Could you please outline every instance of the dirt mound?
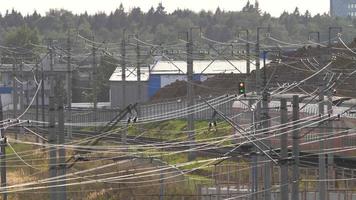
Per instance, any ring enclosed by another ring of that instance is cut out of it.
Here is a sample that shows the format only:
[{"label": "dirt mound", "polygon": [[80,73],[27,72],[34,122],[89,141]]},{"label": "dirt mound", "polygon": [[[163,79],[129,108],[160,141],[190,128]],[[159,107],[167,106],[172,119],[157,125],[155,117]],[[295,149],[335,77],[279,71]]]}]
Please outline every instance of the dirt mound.
[{"label": "dirt mound", "polygon": [[[310,76],[320,69],[320,66],[325,66],[330,60],[330,52],[328,48],[318,46],[316,47],[307,46],[291,52],[283,52],[282,62],[288,64],[290,66],[276,63],[270,64],[266,69],[266,76],[269,83],[268,87],[277,87],[281,84],[285,83],[290,84],[304,79]],[[194,82],[194,90],[196,96],[215,96],[221,94],[233,93],[236,94],[238,89],[238,85],[240,81],[246,82],[247,91],[251,91],[255,90],[255,70],[250,75],[232,74],[223,74],[212,76],[203,82],[197,81]],[[346,72],[351,73],[354,69],[355,61],[351,61],[355,56],[348,52],[342,44],[338,44],[333,47],[344,49],[342,50],[333,49],[333,55],[337,55],[337,58],[334,62],[328,69],[338,74],[341,72]],[[177,81],[159,90],[151,99],[152,101],[179,98],[184,98],[187,94],[187,83],[184,81]],[[356,97],[355,89],[356,87],[356,74],[349,76],[344,73],[339,81],[336,82],[334,89],[338,90],[336,95],[341,96]],[[304,90],[297,88],[289,92],[313,92],[319,85],[321,76],[316,76],[299,86]],[[356,37],[353,42],[349,44],[349,47],[354,48],[356,47]],[[301,63],[301,58],[304,58],[309,56],[310,60],[305,60]],[[263,74],[263,66],[260,73]],[[314,71],[310,71],[312,67]]]},{"label": "dirt mound", "polygon": [[[195,96],[208,96],[212,95],[213,96],[223,94],[232,93],[236,93],[238,89],[238,85],[240,81],[245,81],[246,75],[232,74],[222,74],[213,76],[202,82],[200,81],[195,81],[192,83],[194,86],[194,90]],[[187,96],[187,82],[178,80],[160,89],[151,99],[151,101],[155,101],[167,99],[184,98]]]}]

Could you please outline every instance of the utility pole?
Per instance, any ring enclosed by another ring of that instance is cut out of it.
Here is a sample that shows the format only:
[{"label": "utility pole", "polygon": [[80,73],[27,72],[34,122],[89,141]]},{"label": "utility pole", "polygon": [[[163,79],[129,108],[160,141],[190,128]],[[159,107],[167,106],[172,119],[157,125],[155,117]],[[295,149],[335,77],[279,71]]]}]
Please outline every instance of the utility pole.
[{"label": "utility pole", "polygon": [[[320,200],[327,200],[329,196],[327,192],[328,192],[327,183],[325,180],[327,179],[326,154],[325,156],[324,150],[325,152],[325,143],[324,139],[320,139],[320,149],[321,153],[319,155],[319,194]],[[319,89],[319,115],[322,117],[325,113],[324,104],[325,106],[325,95],[326,91],[325,91],[327,87],[326,82],[323,78],[327,78],[327,73],[325,72],[323,73],[324,77],[321,77]],[[329,27],[329,49],[330,57],[332,52],[331,49],[332,48],[331,35],[332,30],[336,29],[341,31],[341,27]],[[329,122],[326,122],[326,126],[323,122],[319,124],[320,128],[320,137],[322,137],[327,136],[323,133],[327,130],[323,127],[328,126]],[[329,95],[331,94],[327,93],[329,97]]]},{"label": "utility pole", "polygon": [[[327,188],[325,180],[326,180],[326,156],[324,152],[325,150],[325,141],[322,139],[319,140],[321,154],[320,152],[319,157],[319,181],[319,189],[318,187],[319,195],[319,199],[322,200],[327,200],[326,197]],[[321,120],[324,114],[324,105],[325,87],[325,83],[322,77],[320,81],[319,92],[319,112],[320,120]],[[324,126],[322,122],[318,125],[320,126],[320,131],[319,136],[320,138],[324,136],[323,132],[325,131],[322,126]]]},{"label": "utility pole", "polygon": [[[42,78],[41,87],[41,106],[42,104],[41,111],[42,121],[44,122],[46,121],[45,112],[45,78],[44,69],[42,65],[41,70],[41,80]],[[43,124],[43,128],[45,129],[46,128],[46,124]],[[45,134],[43,132],[42,137],[45,138]],[[45,142],[45,140],[42,140],[43,145]]]},{"label": "utility pole", "polygon": [[250,74],[250,70],[251,72],[250,67],[250,49],[249,36],[249,32],[247,28],[246,31],[246,40],[247,38],[246,45],[246,54],[247,56],[246,61],[246,65],[247,71],[246,69],[247,74]]},{"label": "utility pole", "polygon": [[[39,121],[39,94],[37,94],[35,98],[36,103],[36,107],[35,116],[36,121]],[[39,77],[38,64],[38,60],[36,60],[36,64],[35,69],[36,67],[35,75],[37,81]],[[40,137],[36,136],[36,143],[39,143],[39,138]],[[37,126],[36,129],[37,133],[39,133],[39,129]],[[35,91],[37,90],[35,86]],[[41,86],[36,86],[39,87]]]},{"label": "utility pole", "polygon": [[160,171],[160,182],[159,180],[160,184],[160,196],[159,200],[164,200],[164,193],[165,189],[164,188],[164,175],[162,171]]},{"label": "utility pole", "polygon": [[[57,143],[55,121],[55,109],[54,84],[53,77],[54,73],[53,69],[54,61],[54,56],[52,40],[50,40],[49,43],[50,65],[50,85],[49,108],[49,128],[48,143],[51,145],[56,145]],[[49,150],[49,178],[53,178],[57,176],[57,156],[56,147],[50,145]],[[53,200],[57,200],[57,191],[56,187],[57,183],[56,181],[50,183],[51,186],[50,191],[50,199]]]},{"label": "utility pole", "polygon": [[[261,30],[265,30],[269,31],[269,28],[267,27],[257,27],[257,40],[255,50],[255,54],[256,59],[255,61],[256,63],[255,80],[256,95],[259,96],[261,95],[261,81],[260,62],[260,34]],[[256,107],[256,112],[255,121],[257,122],[256,127],[257,131],[259,129],[261,129],[260,121],[262,120],[261,103],[262,102],[257,102]],[[256,159],[254,165],[258,166],[257,165],[257,160],[259,159]],[[269,199],[271,198],[267,199],[265,200],[271,200]],[[267,165],[268,163],[264,164]],[[267,188],[266,188],[267,190],[269,189]]]},{"label": "utility pole", "polygon": [[[293,182],[293,194],[294,200],[299,200],[299,198],[295,196],[294,195],[298,195],[299,197],[299,170],[297,172],[295,168],[299,166],[299,158],[296,154],[297,153],[299,157],[299,136],[299,132],[295,132],[297,128],[298,127],[294,127],[293,144],[293,150],[293,154],[295,161],[293,172],[298,173],[293,175],[293,181],[298,181],[298,182]],[[319,115],[323,115],[320,113],[324,113],[324,105],[322,104],[324,100],[324,87],[322,82],[323,82],[322,78],[320,78],[321,76],[319,78],[320,84],[318,90],[319,88]],[[324,178],[320,178],[322,177],[324,173],[322,168],[324,168],[325,162],[325,155],[320,154],[318,157],[318,161],[319,179],[326,179],[326,177]],[[324,181],[323,183],[319,182],[319,186],[318,190],[320,195],[320,199],[324,199],[325,197],[326,188],[323,187]],[[313,34],[317,36],[317,40],[318,46],[320,43],[320,32],[316,31],[312,32],[309,32],[309,40],[312,40],[312,36]],[[299,120],[299,111],[294,110],[297,109],[295,104],[298,102],[294,102],[293,109],[293,116],[294,120]],[[320,150],[323,151],[324,147],[324,143],[321,139],[320,143]],[[322,129],[318,129],[320,130],[320,137],[321,135]],[[294,151],[297,151],[295,148],[298,148],[298,153]],[[299,108],[299,101],[298,103],[298,110]],[[320,73],[324,75],[326,74],[324,73]],[[298,194],[294,194],[297,192],[298,190]],[[330,40],[329,38],[329,42],[330,44]],[[297,113],[298,111],[298,115],[297,117]],[[296,101],[295,99],[292,100]],[[293,97],[296,98],[298,97]],[[319,126],[321,125],[320,123]]]},{"label": "utility pole", "polygon": [[[255,53],[256,61],[255,59],[256,64],[255,81],[256,92],[257,96],[261,95],[261,82],[260,57],[260,34],[261,30],[265,30],[269,31],[269,27],[257,27],[257,40],[255,49]],[[261,104],[259,101],[256,106],[256,114],[257,112],[256,119],[258,123],[261,119]]]},{"label": "utility pole", "polygon": [[238,38],[240,38],[240,32],[244,31],[246,34],[246,73],[249,74],[250,74],[250,50],[249,35],[249,30],[247,29],[243,29],[245,30],[240,30],[238,33]]},{"label": "utility pole", "polygon": [[[72,103],[72,76],[71,57],[71,44],[70,35],[70,31],[68,31],[67,40],[67,112],[68,110],[67,120],[66,120],[69,125],[72,121],[72,111],[71,107]],[[70,125],[68,127],[67,137],[70,139],[72,139],[72,126]]]},{"label": "utility pole", "polygon": [[[138,87],[137,92],[138,103],[140,104],[144,101],[143,96],[141,93],[142,92],[141,87],[142,87],[141,72],[141,55],[139,41],[136,41],[136,46],[137,66],[137,77]],[[135,108],[137,108],[137,117],[140,118],[141,116],[141,105],[139,105]],[[139,37],[138,34],[136,35],[137,39]],[[138,127],[140,130],[140,125]]]},{"label": "utility pole", "polygon": [[[251,196],[251,200],[258,200],[258,192],[257,194],[258,188],[258,168],[257,164],[258,162],[258,158],[257,153],[258,149],[254,146],[252,149],[252,153],[251,158],[252,162],[251,175],[252,173],[251,187],[251,191],[252,195]],[[256,132],[255,115],[255,110],[252,109],[252,106],[255,100],[249,99],[248,103],[251,113],[251,119],[253,126],[253,133],[255,136]]]},{"label": "utility pole", "polygon": [[[138,99],[138,102],[141,103],[142,101],[141,86],[142,88],[141,83],[141,60],[140,62],[141,57],[140,50],[140,46],[138,41],[136,41],[136,48],[137,64],[136,62],[137,66],[137,75],[138,87],[138,91],[137,89],[138,93],[137,95]],[[138,35],[135,36],[138,37]]]},{"label": "utility pole", "polygon": [[[93,55],[92,66],[93,70],[92,71],[92,81],[93,97],[93,112],[95,127],[95,131],[96,131],[97,113],[97,70],[96,57],[96,53],[97,47],[96,49],[95,43],[93,43],[92,52],[92,57]],[[94,42],[95,40],[94,35],[92,39]]]},{"label": "utility pole", "polygon": [[[193,28],[190,28],[189,32],[187,32],[187,41],[188,41],[186,45],[187,51],[187,102],[187,106],[188,108],[194,106],[194,97],[193,72]],[[191,151],[189,151],[188,158],[189,161],[195,160],[196,156],[194,151],[195,143],[194,121],[194,113],[192,113],[187,116],[188,135],[188,139],[190,143],[190,147]]]},{"label": "utility pole", "polygon": [[[21,80],[20,87],[20,113],[24,112],[24,84],[25,82],[23,68],[24,63],[23,59],[21,59],[20,68],[20,82]],[[24,130],[22,126],[19,127],[20,131],[20,135],[23,135],[24,134]]]},{"label": "utility pole", "polygon": [[[122,100],[121,104],[122,108],[126,107],[126,29],[124,29],[121,44],[121,56],[122,60],[121,62],[121,66],[122,72],[121,70],[122,80]],[[127,142],[127,130],[123,130],[121,137],[121,139],[122,143],[126,144]],[[129,124],[128,125],[129,127]]]},{"label": "utility pole", "polygon": [[[64,145],[65,141],[64,119],[64,110],[63,91],[63,87],[62,82],[59,76],[57,76],[57,80],[56,87],[58,96],[57,101],[58,101],[57,105],[58,119],[58,127],[57,131],[58,139],[58,144],[60,145]],[[63,176],[62,181],[61,179],[58,183],[59,185],[63,185],[58,188],[58,200],[65,200],[67,199],[66,188],[65,184],[66,184],[65,178],[66,172],[66,162],[65,155],[66,157],[65,147],[61,146],[58,150],[58,157],[59,155],[58,164],[58,176]]]},{"label": "utility pole", "polygon": [[[287,131],[282,129],[280,138],[281,150],[281,155],[280,166],[281,170],[280,177],[280,199],[283,200],[288,200],[289,198],[289,192],[288,187],[289,189],[288,182],[288,134],[283,133],[283,132]],[[281,123],[282,125],[287,123],[289,121],[288,120],[287,100],[283,98],[280,101],[280,107]]]},{"label": "utility pole", "polygon": [[[7,181],[6,162],[6,149],[7,139],[5,136],[5,129],[3,129],[3,125],[0,130],[0,146],[1,154],[0,158],[1,162],[0,167],[1,165],[1,188],[5,188],[7,186]],[[3,121],[3,106],[1,96],[0,94],[0,121]],[[2,191],[3,193],[2,197],[3,200],[7,200],[7,194],[6,189],[3,189],[6,191]]]},{"label": "utility pole", "polygon": [[[328,179],[332,179],[331,180],[335,179],[334,159],[334,154],[331,152],[329,152],[328,155],[327,164],[328,162]],[[332,102],[332,93],[331,89],[325,92],[327,92],[327,100],[328,98],[327,105],[327,112],[330,117],[333,113]],[[333,121],[328,121],[327,123],[328,125],[326,126],[330,128],[328,129],[332,131],[334,130],[334,126]],[[335,185],[335,181],[331,181],[327,184],[330,189],[334,189]],[[332,149],[334,146],[333,141],[335,140],[329,140],[328,143],[329,148]],[[334,134],[332,133],[331,133],[332,135]]]},{"label": "utility pole", "polygon": [[292,176],[293,177],[292,184],[292,200],[299,200],[299,167],[300,163],[299,158],[299,132],[298,128],[299,128],[298,124],[299,118],[299,97],[298,95],[294,95],[292,105],[293,103],[293,119],[294,123],[293,130],[293,147],[292,151],[294,163],[293,167]]},{"label": "utility pole", "polygon": [[[263,83],[264,89],[262,92],[262,105],[261,114],[262,126],[264,130],[268,129],[270,125],[269,118],[269,106],[268,102],[269,92],[268,94],[266,67],[267,69],[266,60],[267,52],[264,52],[263,61],[263,68],[264,66],[263,75]],[[268,158],[265,158],[266,162],[264,168],[264,191],[265,189],[264,195],[264,199],[267,200],[271,200],[271,166],[272,164]],[[264,142],[266,146],[270,147],[270,139],[265,139]]]},{"label": "utility pole", "polygon": [[[50,93],[52,93],[49,97],[49,132],[48,141],[50,145],[56,145],[56,141],[55,118],[55,102],[53,92]],[[49,148],[49,174],[50,178],[53,178],[57,176],[57,164],[56,159],[57,161],[56,147],[52,146],[50,147]],[[56,182],[52,182],[49,184],[53,187],[50,188],[50,199],[52,200],[56,200],[57,195],[56,193],[57,191],[55,187],[57,183]]]},{"label": "utility pole", "polygon": [[126,59],[126,31],[124,28],[123,33],[123,37],[121,43],[121,58],[122,56],[121,66],[122,74],[121,72],[122,78],[123,87],[122,92],[122,107],[125,107],[126,105]]},{"label": "utility pole", "polygon": [[[255,50],[256,56],[256,89],[258,96],[261,92],[261,82],[260,65],[260,34],[261,30],[267,30],[267,32],[270,32],[270,27],[257,27],[257,38]],[[260,109],[259,107],[258,109]],[[258,111],[259,113],[259,110]]]},{"label": "utility pole", "polygon": [[[335,179],[334,159],[334,155],[331,151],[330,153],[328,153],[327,161],[328,167],[328,179]],[[331,115],[333,114],[332,101],[332,89],[330,88],[327,92],[326,90],[327,96],[327,112],[330,116]],[[342,27],[329,27],[329,37],[328,35],[329,43],[329,49],[330,57],[332,57],[332,43],[331,38],[332,30],[337,30],[340,34],[342,31]],[[331,181],[327,184],[330,189],[334,189],[335,185],[335,181]],[[330,127],[330,130],[333,131],[333,121],[328,121],[327,124],[328,127]],[[334,140],[329,140],[328,144],[329,148],[333,148],[334,144],[333,143]]]},{"label": "utility pole", "polygon": [[[13,74],[13,106],[13,118],[16,119],[18,114],[17,109],[18,111],[18,88],[16,79],[17,77],[17,68],[16,70],[17,58],[16,60],[15,55],[13,55],[13,66],[12,70]],[[15,128],[15,138],[17,141],[18,137],[18,130],[19,129]]]}]

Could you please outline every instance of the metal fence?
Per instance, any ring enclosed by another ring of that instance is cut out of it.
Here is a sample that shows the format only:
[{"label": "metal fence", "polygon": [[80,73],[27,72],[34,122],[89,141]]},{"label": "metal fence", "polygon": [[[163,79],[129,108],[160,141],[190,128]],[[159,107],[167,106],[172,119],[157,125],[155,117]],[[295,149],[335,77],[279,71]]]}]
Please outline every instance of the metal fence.
[{"label": "metal fence", "polygon": [[[167,117],[171,117],[178,116],[178,118],[185,118],[188,113],[186,108],[188,108],[187,101],[183,100],[179,100],[175,101],[172,101],[153,104],[147,104],[139,106],[141,117],[153,117],[161,115],[166,115]],[[208,120],[212,118],[213,111],[210,107],[201,100],[196,100],[195,107],[191,112],[194,112],[194,116],[196,120]],[[219,110],[229,116],[236,114],[232,109],[233,101],[226,100],[220,103],[216,102],[218,104],[215,108]]]},{"label": "metal fence", "polygon": [[[172,101],[156,103],[150,103],[139,105],[137,110],[139,111],[138,117],[147,119],[152,118],[159,118],[174,119],[176,118],[181,119],[185,118],[189,113],[194,112],[195,118],[197,120],[206,120],[211,119],[213,113],[212,109],[207,106],[203,101],[197,100],[196,103],[200,106],[194,106],[194,109],[187,109],[187,101],[183,100],[175,100],[177,101]],[[70,115],[67,109],[65,112],[66,122],[76,123],[107,122],[109,121],[121,111],[118,109],[99,109],[95,112],[91,109],[77,109],[73,108],[71,112],[71,119],[69,120]],[[20,119],[29,120],[36,120],[43,121],[43,115],[41,109],[38,110],[38,115],[35,108],[30,108]],[[234,115],[232,108],[233,101],[222,101],[215,107],[227,115]],[[4,119],[9,118],[13,118],[15,116],[19,116],[20,112],[16,115],[10,110],[6,110],[8,111],[4,111]],[[44,121],[48,121],[48,109],[44,109]]]},{"label": "metal fence", "polygon": [[[200,192],[201,194],[199,200],[221,200],[229,198],[240,200],[251,200],[251,195],[248,191],[244,191],[241,189],[237,189],[233,187],[226,187],[216,186],[214,187],[202,187]],[[335,190],[333,191],[329,191],[328,194],[330,200],[356,200],[356,190]],[[299,197],[300,200],[319,200],[319,192],[315,191],[301,191]],[[271,192],[271,200],[282,200],[279,192]],[[259,195],[258,193],[259,199],[263,199],[262,191]],[[291,194],[289,194],[289,200],[291,200]]]}]

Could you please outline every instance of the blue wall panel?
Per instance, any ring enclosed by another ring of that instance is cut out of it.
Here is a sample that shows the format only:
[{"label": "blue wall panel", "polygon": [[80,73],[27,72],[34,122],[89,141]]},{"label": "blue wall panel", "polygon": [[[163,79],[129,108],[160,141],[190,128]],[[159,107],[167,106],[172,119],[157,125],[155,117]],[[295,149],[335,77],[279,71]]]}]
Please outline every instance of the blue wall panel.
[{"label": "blue wall panel", "polygon": [[149,97],[150,97],[154,96],[161,87],[161,79],[160,75],[151,74],[149,80],[148,89],[148,93]]},{"label": "blue wall panel", "polygon": [[193,80],[196,81],[201,81],[201,74],[194,74],[193,76]]},{"label": "blue wall panel", "polygon": [[0,94],[11,94],[12,92],[12,87],[0,87]]},{"label": "blue wall panel", "polygon": [[[161,87],[162,85],[162,77],[160,76],[167,76],[167,75],[163,75],[151,74],[149,80],[148,89],[148,93],[149,97],[151,97],[155,95]],[[197,81],[201,81],[202,75],[200,74],[196,74],[193,76],[193,80]],[[174,79],[180,80],[182,75],[178,75],[172,74],[173,75],[168,75],[171,76],[172,77],[172,81]],[[184,80],[186,80],[186,76],[185,75]],[[170,82],[167,84],[171,84]],[[168,77],[164,77],[166,78]],[[177,77],[178,76],[180,77]]]}]

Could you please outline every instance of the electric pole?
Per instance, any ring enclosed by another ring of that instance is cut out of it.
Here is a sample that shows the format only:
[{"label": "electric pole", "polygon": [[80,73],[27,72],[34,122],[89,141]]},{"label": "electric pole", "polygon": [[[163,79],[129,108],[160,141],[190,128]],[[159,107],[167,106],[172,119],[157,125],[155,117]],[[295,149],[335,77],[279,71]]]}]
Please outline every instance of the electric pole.
[{"label": "electric pole", "polygon": [[[55,119],[55,103],[54,96],[52,93],[49,97],[49,132],[48,141],[50,145],[55,145],[56,145],[56,140]],[[53,178],[57,176],[57,165],[56,158],[57,160],[56,147],[52,146],[49,149],[49,174],[50,178]],[[57,195],[57,191],[55,187],[56,186],[56,182],[51,182],[50,185],[54,187],[50,187],[50,199],[52,200],[56,200]]]},{"label": "electric pole", "polygon": [[[335,179],[334,162],[334,154],[331,152],[329,152],[328,155],[327,164],[328,162],[328,179]],[[333,113],[332,102],[332,92],[330,88],[327,92],[327,100],[328,98],[327,105],[327,112],[330,117]],[[327,122],[329,130],[333,131],[334,130],[333,121],[329,121]],[[330,181],[328,184],[328,186],[330,189],[334,189],[335,185],[335,183],[334,181]],[[331,150],[334,147],[333,140],[329,140],[328,143],[329,143],[328,146]],[[330,134],[333,135],[333,133]]]},{"label": "electric pole", "polygon": [[[17,58],[16,60],[15,55],[13,55],[13,66],[12,70],[13,74],[13,98],[13,118],[16,119],[17,119],[18,111],[17,113],[18,107],[18,92],[17,79],[16,81],[17,75]],[[18,130],[19,129],[15,128],[15,140],[19,139],[18,138]]]},{"label": "electric pole", "polygon": [[[324,141],[320,139],[319,146],[320,150],[322,154],[319,154],[318,159],[319,180],[324,180],[326,179],[325,164],[325,154],[323,154],[324,148]],[[320,84],[318,88],[319,90],[319,114],[321,117],[324,113],[324,103],[323,105],[324,97],[324,85],[321,76],[319,76],[320,81],[319,84]],[[326,187],[325,182],[319,182],[318,184],[319,198],[321,200],[325,200]],[[295,184],[297,183],[293,183],[293,194],[294,200],[298,197],[294,196],[294,195],[298,195],[299,197],[299,182],[297,182],[298,184],[298,188]],[[320,43],[320,32],[310,32],[309,34],[309,38],[311,41],[311,35],[316,33],[317,37],[317,41],[319,45]],[[296,156],[295,154],[294,156],[295,161],[296,162],[300,160]],[[322,136],[322,128],[320,128],[320,132],[319,134],[321,138]],[[293,176],[294,181],[299,181],[295,179],[300,177],[296,177],[295,177]],[[298,194],[295,194],[296,191],[298,191]],[[324,75],[326,74],[324,73],[320,73]],[[319,124],[320,127],[323,124]],[[299,170],[298,172],[298,176],[299,176]],[[292,112],[296,112],[298,111],[294,111]],[[296,139],[292,140],[295,141]],[[297,163],[294,164],[297,165]],[[329,42],[330,44],[330,39]],[[298,116],[299,118],[299,113]],[[298,143],[299,145],[299,140]],[[293,171],[294,172],[295,168]]]},{"label": "electric pole", "polygon": [[[137,70],[137,86],[138,84],[137,92],[137,96],[139,105],[135,108],[137,108],[137,117],[140,118],[141,116],[141,106],[140,104],[144,101],[143,96],[141,93],[142,92],[141,87],[142,87],[141,72],[141,55],[139,41],[136,41],[136,48]],[[139,37],[137,33],[136,35],[137,39]],[[139,124],[138,126],[139,130],[141,126]]]},{"label": "electric pole", "polygon": [[[251,200],[258,200],[258,192],[257,194],[258,188],[258,168],[257,164],[258,160],[257,152],[259,150],[254,146],[253,145],[251,158],[252,162],[252,166],[251,171],[252,176],[251,185],[251,190],[252,194],[251,196]],[[255,110],[253,110],[252,105],[254,104],[254,100],[250,99],[249,99],[248,103],[251,113],[251,119],[253,126],[253,135],[257,134],[256,133],[255,113]]]},{"label": "electric pole", "polygon": [[[324,152],[325,150],[325,140],[321,138],[320,143],[320,149],[321,153],[319,155],[319,194],[320,200],[327,200],[329,196],[327,192],[328,192],[327,183],[325,180],[327,179],[326,155]],[[319,89],[319,114],[321,118],[322,118],[325,113],[324,104],[325,106],[325,95],[327,87],[326,78],[327,80],[327,73],[325,72],[321,74],[325,77],[321,77]],[[326,125],[322,121],[319,125],[320,129],[319,137],[322,138],[326,136],[325,134],[326,130],[325,127],[327,127],[329,123],[327,120]],[[340,27],[329,27],[329,52],[331,57],[332,51],[332,47],[331,34],[332,30],[336,29],[342,31]],[[328,91],[327,96],[331,95]]]},{"label": "electric pole", "polygon": [[[122,100],[121,104],[122,108],[126,107],[126,31],[124,28],[121,44],[121,60],[122,58],[121,65],[121,71],[122,75],[121,79],[122,83]],[[121,138],[122,143],[126,144],[127,142],[127,130],[123,130]],[[129,124],[128,125],[129,127]]]},{"label": "electric pole", "polygon": [[[46,105],[45,100],[45,79],[44,68],[42,65],[41,70],[41,80],[42,78],[41,87],[41,106],[42,104],[41,111],[42,121],[44,122],[46,121],[45,112],[45,103]],[[43,124],[43,129],[47,128],[46,127],[46,124]],[[42,137],[45,138],[45,134],[43,132]],[[45,140],[42,140],[43,145],[45,142]]]},{"label": "electric pole", "polygon": [[[334,155],[331,151],[330,153],[328,153],[327,161],[328,167],[328,179],[335,179],[334,159]],[[332,101],[332,88],[330,88],[330,89],[326,91],[327,95],[327,112],[329,116],[333,114]],[[340,32],[337,33],[341,33],[342,31],[342,27],[329,27],[329,37],[328,35],[329,43],[329,49],[330,57],[332,57],[332,43],[331,38],[332,30],[336,30]],[[336,182],[332,181],[328,183],[328,187],[331,189],[333,189],[335,187],[335,183]],[[328,127],[330,127],[330,130],[333,131],[333,121],[328,121],[327,124]],[[334,144],[333,143],[334,140],[329,140],[328,143],[329,148],[333,148]]]},{"label": "electric pole", "polygon": [[92,82],[93,98],[93,112],[94,120],[93,120],[95,124],[95,131],[96,131],[97,113],[97,72],[96,55],[96,51],[97,49],[94,42],[95,40],[94,35],[92,39],[93,40],[92,55],[93,58],[92,63],[92,69],[93,67],[92,74]]},{"label": "electric pole", "polygon": [[[288,182],[288,135],[289,134],[283,133],[287,131],[282,129],[281,131],[282,135],[280,136],[281,152],[280,169],[281,167],[280,180],[280,199],[283,200],[288,200],[289,198],[289,192],[288,187],[289,189]],[[281,123],[282,125],[288,123],[288,119],[287,100],[282,98],[280,101],[280,107]]]},{"label": "electric pole", "polygon": [[[325,150],[325,143],[324,139],[320,139],[320,143],[319,141],[320,146],[319,163],[319,191],[319,199],[322,200],[326,200],[326,196],[327,188],[325,180],[326,180],[326,156],[324,152]],[[325,83],[322,77],[320,81],[319,92],[319,112],[320,120],[322,120],[324,113],[324,109]],[[324,136],[323,132],[325,131],[323,127],[323,122],[319,123],[320,129],[319,137],[321,138]]]},{"label": "electric pole", "polygon": [[250,74],[250,50],[249,35],[249,30],[247,29],[243,29],[245,30],[240,30],[238,33],[238,38],[240,38],[240,32],[244,31],[246,34],[246,73],[249,74]]},{"label": "electric pole", "polygon": [[[263,83],[264,89],[262,92],[262,105],[261,114],[262,126],[264,130],[268,129],[270,125],[269,118],[269,105],[268,100],[269,96],[267,82],[267,70],[266,59],[267,53],[265,50],[263,57],[263,68],[264,66],[263,75]],[[269,158],[265,157],[266,162],[264,166],[264,199],[267,200],[271,200],[271,167],[272,163],[271,163]],[[270,139],[266,138],[268,139],[263,140],[267,147],[270,147]]]},{"label": "electric pole", "polygon": [[[2,125],[0,129],[0,146],[1,154],[0,159],[1,165],[0,163],[1,169],[1,188],[5,188],[7,186],[7,181],[6,162],[6,148],[7,140],[5,134],[5,130]],[[3,121],[3,106],[1,96],[0,94],[0,121]],[[7,194],[6,189],[3,189],[6,191],[2,191],[3,193],[3,200],[7,200]]]},{"label": "electric pole", "polygon": [[[257,38],[255,50],[255,54],[256,60],[255,59],[256,65],[256,72],[255,76],[256,81],[255,86],[256,84],[256,89],[257,95],[260,95],[261,91],[261,83],[260,66],[260,31],[263,29],[267,29],[267,27],[258,27],[257,30]],[[259,121],[260,107],[260,103],[258,103],[257,106],[258,116],[257,114],[258,121]]]},{"label": "electric pole", "polygon": [[[68,110],[67,120],[66,120],[69,124],[72,122],[72,111],[71,107],[72,101],[72,76],[71,57],[71,44],[70,35],[70,31],[68,31],[67,40],[67,112]],[[72,126],[70,125],[68,127],[67,137],[70,139],[72,138]]]},{"label": "electric pole", "polygon": [[[21,62],[19,66],[20,66],[20,82],[21,80],[20,87],[20,113],[21,115],[23,111],[24,113],[24,84],[25,82],[23,68],[24,62],[22,58],[21,61]],[[22,126],[19,127],[20,131],[20,135],[23,135],[24,134],[24,130]]]},{"label": "electric pole", "polygon": [[292,200],[299,200],[299,167],[300,163],[299,158],[299,140],[300,142],[299,136],[299,132],[298,128],[299,128],[298,124],[299,118],[299,97],[298,95],[294,95],[292,105],[293,103],[293,119],[294,123],[293,128],[293,147],[292,151],[294,163],[293,167],[292,176],[293,177],[292,184]]},{"label": "electric pole", "polygon": [[[49,43],[50,65],[50,86],[49,107],[49,128],[48,143],[51,145],[56,145],[57,143],[55,121],[55,111],[54,82],[53,78],[54,73],[53,69],[54,61],[54,56],[52,40],[50,40]],[[49,149],[49,178],[53,178],[57,176],[57,156],[56,147],[54,146],[50,146]],[[57,191],[56,187],[57,183],[56,181],[50,183],[51,186],[50,191],[50,199],[53,200],[57,200]]]},{"label": "electric pole", "polygon": [[[193,28],[189,28],[191,29],[187,32],[187,41],[188,41],[186,45],[187,51],[187,100],[188,102],[187,107],[190,108],[194,106],[194,97],[193,72]],[[190,143],[190,147],[191,151],[189,151],[188,158],[189,161],[195,160],[196,156],[194,151],[195,143],[194,122],[194,113],[192,113],[187,116],[188,134],[188,139]]]},{"label": "electric pole", "polygon": [[160,181],[159,179],[160,185],[160,196],[159,200],[164,200],[164,190],[165,192],[164,187],[164,175],[162,171],[160,171]]},{"label": "electric pole", "polygon": [[[269,28],[267,27],[257,27],[257,40],[255,50],[255,54],[256,59],[255,61],[256,65],[255,78],[256,96],[261,96],[261,81],[260,62],[260,34],[261,30],[265,30],[269,31]],[[261,129],[261,125],[260,123],[263,118],[262,117],[261,102],[257,102],[256,107],[256,111],[255,120],[257,123],[255,128],[258,130],[259,129]],[[255,159],[254,162],[256,162],[256,163],[253,164],[257,166],[257,161],[259,159]],[[269,188],[265,188],[267,189],[266,192],[269,192]],[[268,193],[264,195],[270,196]],[[265,165],[268,165],[268,163],[265,163]],[[270,198],[265,199],[268,200],[270,200]],[[259,175],[257,174],[256,174],[257,176]],[[264,177],[267,178],[269,177]]]},{"label": "electric pole", "polygon": [[251,69],[250,68],[250,49],[249,36],[249,32],[247,28],[246,30],[246,40],[247,38],[246,45],[246,54],[247,56],[246,61],[246,65],[247,71],[246,69],[247,74],[250,74]]},{"label": "electric pole", "polygon": [[[36,107],[35,116],[36,121],[39,121],[39,96],[38,92],[35,98],[36,103]],[[38,60],[36,60],[36,62],[35,69],[36,67],[35,75],[37,81],[39,78],[38,64]],[[39,143],[39,138],[40,137],[36,136],[36,143]],[[37,133],[39,133],[39,129],[37,126],[36,129]],[[35,86],[35,92],[37,89]],[[38,87],[40,87],[40,85],[36,86]]]},{"label": "electric pole", "polygon": [[[137,66],[137,74],[138,88],[137,92],[138,92],[137,96],[138,98],[138,102],[140,103],[142,102],[141,85],[141,65],[140,58],[141,60],[140,49],[139,43],[140,42],[136,41],[136,48],[137,64],[136,62]],[[138,37],[138,35],[135,36]]]},{"label": "electric pole", "polygon": [[123,85],[122,92],[122,104],[121,104],[123,108],[126,106],[126,59],[126,30],[123,30],[123,34],[121,44],[121,55],[122,59],[121,64],[121,71],[122,69],[121,76]]},{"label": "electric pole", "polygon": [[[64,119],[64,110],[63,91],[63,87],[62,82],[60,78],[60,76],[57,76],[56,86],[57,92],[56,90],[56,94],[58,94],[57,101],[58,101],[57,105],[58,125],[57,133],[58,137],[58,144],[60,145],[64,145],[65,141]],[[58,150],[58,176],[62,176],[64,177],[60,178],[64,180],[59,180],[58,185],[63,185],[58,188],[58,200],[67,200],[66,189],[65,183],[66,184],[65,178],[66,170],[66,162],[65,155],[66,157],[65,147],[61,146],[60,146]]]}]

